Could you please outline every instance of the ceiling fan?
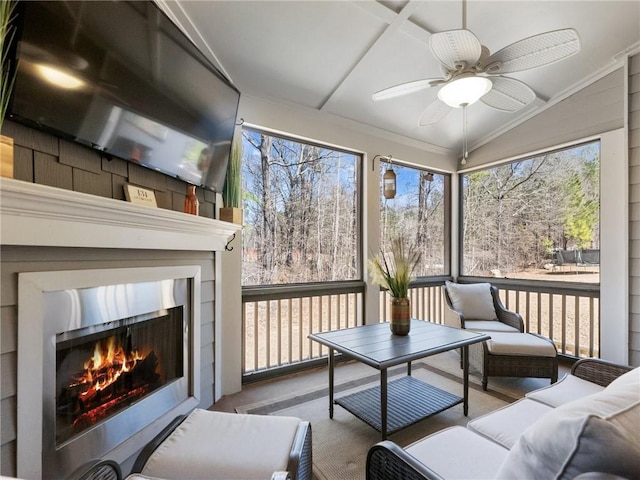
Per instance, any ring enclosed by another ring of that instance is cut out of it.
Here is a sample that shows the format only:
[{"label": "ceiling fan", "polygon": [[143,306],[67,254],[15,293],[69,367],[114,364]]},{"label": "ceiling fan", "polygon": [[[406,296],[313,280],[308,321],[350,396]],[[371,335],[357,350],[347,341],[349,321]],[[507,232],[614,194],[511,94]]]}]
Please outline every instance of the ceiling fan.
[{"label": "ceiling fan", "polygon": [[418,124],[424,126],[435,124],[445,117],[452,108],[466,107],[479,100],[490,107],[506,112],[515,112],[533,101],[537,96],[530,87],[521,81],[501,75],[526,70],[549,64],[566,58],[580,52],[580,39],[575,29],[569,28],[545,32],[513,43],[492,54],[466,26],[466,8],[463,0],[463,28],[432,34],[429,39],[429,50],[441,64],[444,73],[443,77],[417,80],[384,89],[373,94],[374,102],[416,92],[431,87],[442,86],[438,92],[438,99],[431,103],[421,115]]}]

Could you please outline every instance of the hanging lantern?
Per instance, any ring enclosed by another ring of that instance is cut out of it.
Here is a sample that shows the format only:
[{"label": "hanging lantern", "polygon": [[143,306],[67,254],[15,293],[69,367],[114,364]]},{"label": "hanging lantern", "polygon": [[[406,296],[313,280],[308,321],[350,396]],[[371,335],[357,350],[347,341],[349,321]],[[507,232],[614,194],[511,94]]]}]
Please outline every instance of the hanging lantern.
[{"label": "hanging lantern", "polygon": [[383,194],[386,199],[393,199],[396,194],[396,175],[390,166],[386,171],[383,176]]}]

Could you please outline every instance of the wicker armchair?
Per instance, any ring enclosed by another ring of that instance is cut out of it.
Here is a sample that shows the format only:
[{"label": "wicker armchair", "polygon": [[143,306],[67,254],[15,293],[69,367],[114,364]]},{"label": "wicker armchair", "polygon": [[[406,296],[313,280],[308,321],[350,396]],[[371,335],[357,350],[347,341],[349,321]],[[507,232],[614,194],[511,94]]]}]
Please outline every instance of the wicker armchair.
[{"label": "wicker armchair", "polygon": [[[497,355],[492,353],[487,342],[469,346],[469,365],[481,373],[483,390],[486,390],[488,385],[488,377],[522,377],[549,378],[552,384],[557,381],[558,363],[558,355],[546,356],[516,354],[512,355],[506,354]],[[471,328],[497,337],[506,333],[524,334],[524,323],[521,315],[505,308],[498,294],[498,288],[492,285],[490,289],[498,322],[478,322],[472,318],[465,318],[462,312],[458,311],[454,307],[446,285],[443,285],[443,293],[448,309],[445,315],[445,324],[459,328]],[[555,346],[551,340],[536,334],[527,334],[531,340],[542,343],[555,351]],[[472,324],[483,325],[478,329]],[[487,324],[495,324],[495,326],[487,327]]]}]

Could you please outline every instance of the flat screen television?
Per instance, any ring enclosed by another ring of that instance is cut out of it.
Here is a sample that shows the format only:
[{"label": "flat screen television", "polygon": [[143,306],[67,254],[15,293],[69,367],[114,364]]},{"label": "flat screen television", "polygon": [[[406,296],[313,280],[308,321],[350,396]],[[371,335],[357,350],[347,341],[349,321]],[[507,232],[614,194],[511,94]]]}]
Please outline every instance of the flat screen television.
[{"label": "flat screen television", "polygon": [[240,93],[152,1],[74,1],[21,1],[17,8],[14,52],[15,83],[7,113],[9,119],[48,131],[123,159],[137,163],[210,190],[220,192],[223,186],[235,127]]}]

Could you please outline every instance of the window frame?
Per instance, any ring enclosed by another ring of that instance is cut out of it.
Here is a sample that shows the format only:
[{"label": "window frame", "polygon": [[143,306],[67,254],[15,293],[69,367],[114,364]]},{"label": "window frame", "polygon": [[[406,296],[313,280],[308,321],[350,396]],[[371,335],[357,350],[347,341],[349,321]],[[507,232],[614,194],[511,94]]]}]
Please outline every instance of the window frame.
[{"label": "window frame", "polygon": [[[288,141],[342,153],[356,157],[355,167],[356,189],[356,224],[355,231],[358,236],[355,253],[357,257],[356,266],[357,271],[355,278],[347,280],[335,280],[302,282],[279,284],[269,284],[241,285],[242,291],[251,291],[268,288],[276,291],[292,289],[303,291],[327,284],[336,284],[338,288],[342,285],[364,284],[364,266],[363,243],[364,233],[363,229],[364,197],[364,165],[365,153],[356,150],[304,137],[273,130],[263,127],[243,123],[240,127],[240,135],[247,131],[262,135],[266,135]],[[241,263],[244,265],[244,255]]]},{"label": "window frame", "polygon": [[[425,172],[429,172],[443,177],[443,214],[444,218],[443,231],[443,272],[435,275],[425,275],[416,277],[412,285],[417,285],[434,280],[445,279],[451,278],[452,272],[452,225],[453,221],[452,214],[452,174],[428,167],[424,165],[418,165],[405,162],[393,158],[393,165]],[[387,167],[392,165],[391,162],[380,162],[379,178],[382,179],[383,164],[386,163]],[[379,213],[380,222],[379,226],[378,241],[381,242],[382,238],[382,221]],[[383,190],[380,187],[380,209],[381,213],[384,200]]]},{"label": "window frame", "polygon": [[[464,175],[480,171],[488,170],[513,163],[534,159],[541,156],[577,148],[581,146],[597,143],[599,146],[599,154],[600,162],[602,161],[602,139],[599,137],[595,137],[564,144],[533,152],[528,153],[500,161],[490,162],[458,172],[458,193],[457,197],[458,205],[458,215],[457,230],[458,234],[457,249],[457,278],[461,280],[469,282],[486,281],[486,279],[494,279],[495,277],[479,275],[471,275],[463,274],[464,270],[464,203]],[[591,289],[594,284],[548,280],[536,280],[504,277],[499,280],[518,283],[522,282],[533,283],[555,284],[559,282],[563,285],[568,285],[573,284],[577,286],[584,285],[586,289]],[[600,163],[599,175],[599,184],[600,190],[602,185],[602,166]],[[600,192],[599,196],[600,204],[598,214],[601,219],[601,200],[602,196]],[[600,286],[601,278],[597,285]]]}]

